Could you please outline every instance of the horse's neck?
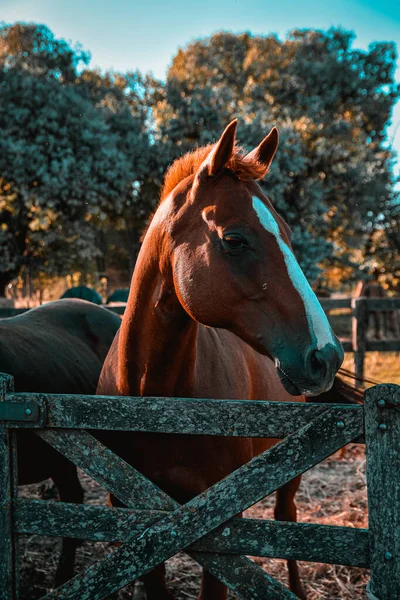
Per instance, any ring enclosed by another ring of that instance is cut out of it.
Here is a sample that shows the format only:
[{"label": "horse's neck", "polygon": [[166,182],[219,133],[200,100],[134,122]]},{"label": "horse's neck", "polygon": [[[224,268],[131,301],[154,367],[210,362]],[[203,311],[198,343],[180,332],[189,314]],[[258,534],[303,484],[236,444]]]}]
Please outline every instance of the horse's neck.
[{"label": "horse's neck", "polygon": [[128,303],[119,335],[118,352],[118,384],[119,392],[126,395],[152,395],[175,396],[188,394],[193,384],[195,368],[198,325],[184,311],[175,294],[172,277],[163,277],[154,264],[142,266],[135,270]]}]

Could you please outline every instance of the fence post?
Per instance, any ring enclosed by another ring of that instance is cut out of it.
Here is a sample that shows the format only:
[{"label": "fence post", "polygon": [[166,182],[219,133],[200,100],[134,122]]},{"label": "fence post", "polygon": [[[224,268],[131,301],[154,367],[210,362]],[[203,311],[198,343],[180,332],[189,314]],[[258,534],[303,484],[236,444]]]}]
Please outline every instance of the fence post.
[{"label": "fence post", "polygon": [[369,586],[369,597],[378,600],[398,600],[400,596],[400,488],[399,484],[400,462],[400,386],[391,384],[373,386],[365,392],[365,427],[367,466],[367,481],[369,516],[371,578]]},{"label": "fence post", "polygon": [[364,364],[366,348],[367,313],[367,298],[353,298],[351,302],[353,311],[352,322],[352,343],[354,354],[354,360],[355,376],[360,379],[363,379],[364,375]]},{"label": "fence post", "polygon": [[[16,571],[14,538],[12,530],[12,489],[13,485],[11,473],[12,454],[11,441],[11,436],[4,423],[0,423],[0,600],[13,600],[17,595],[17,586]],[[0,373],[0,402],[5,400],[6,393],[10,392],[14,390],[14,382],[13,377]]]}]

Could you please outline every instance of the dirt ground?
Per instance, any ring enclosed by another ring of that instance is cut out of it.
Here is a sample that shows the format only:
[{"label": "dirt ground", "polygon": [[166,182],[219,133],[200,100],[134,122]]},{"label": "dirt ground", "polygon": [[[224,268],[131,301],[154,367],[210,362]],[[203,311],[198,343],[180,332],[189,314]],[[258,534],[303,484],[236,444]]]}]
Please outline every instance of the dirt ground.
[{"label": "dirt ground", "polygon": [[[298,521],[360,527],[367,527],[367,507],[365,477],[365,455],[363,446],[350,445],[345,448],[343,455],[339,452],[315,467],[305,474],[297,496]],[[357,568],[300,562],[301,574],[310,600],[358,600],[365,597],[364,592],[369,572]],[[51,588],[60,546],[60,540],[35,536],[21,537],[20,546],[22,567],[21,578],[21,600],[34,600],[46,594]],[[184,554],[179,554],[167,563],[169,585],[178,600],[196,599],[199,587],[200,568]],[[84,542],[78,550],[77,567],[78,571],[86,568],[114,549],[110,543]],[[89,504],[105,504],[107,495],[96,483],[81,473],[82,481],[86,492],[85,501]],[[54,499],[54,489],[49,481],[44,484],[20,487],[20,497]],[[255,558],[256,562],[283,583],[287,583],[286,561]],[[273,519],[274,496],[270,496],[247,511],[246,517]],[[129,586],[118,595],[120,600],[133,599],[133,586]],[[137,588],[135,596],[142,597]]]}]

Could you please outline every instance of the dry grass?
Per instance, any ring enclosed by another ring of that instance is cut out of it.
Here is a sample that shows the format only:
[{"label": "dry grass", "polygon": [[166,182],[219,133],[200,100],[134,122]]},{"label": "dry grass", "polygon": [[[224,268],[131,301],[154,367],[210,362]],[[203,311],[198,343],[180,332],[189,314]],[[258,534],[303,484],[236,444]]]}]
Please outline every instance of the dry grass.
[{"label": "dry grass", "polygon": [[[312,469],[303,476],[301,485],[296,497],[299,521],[356,527],[367,527],[367,507],[365,469],[365,448],[360,445],[348,445],[343,453],[339,452]],[[364,598],[364,590],[369,574],[362,569],[331,565],[307,563],[300,563],[302,580],[304,581],[309,600],[330,599],[356,600]],[[284,583],[287,582],[285,561],[280,560],[256,559],[258,563],[263,565],[269,573]],[[248,511],[248,516],[259,518],[273,518],[273,498],[269,497]]]},{"label": "dry grass", "polygon": [[[400,352],[388,352],[384,353],[378,352],[367,352],[365,360],[365,373],[366,377],[370,378],[379,383],[394,383],[400,385]],[[342,367],[344,367],[354,371],[353,366],[353,353],[347,353]]]}]

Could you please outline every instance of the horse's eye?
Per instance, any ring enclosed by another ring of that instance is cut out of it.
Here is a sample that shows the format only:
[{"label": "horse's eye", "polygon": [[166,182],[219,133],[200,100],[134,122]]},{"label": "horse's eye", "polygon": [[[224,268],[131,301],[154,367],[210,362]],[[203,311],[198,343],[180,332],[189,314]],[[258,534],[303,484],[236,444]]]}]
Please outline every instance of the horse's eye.
[{"label": "horse's eye", "polygon": [[236,250],[242,248],[246,246],[246,240],[241,236],[237,234],[231,234],[229,235],[225,235],[222,240],[223,241],[223,245],[228,249],[232,250]]}]

